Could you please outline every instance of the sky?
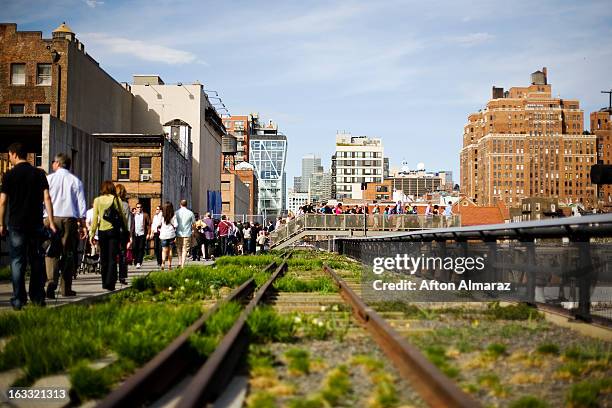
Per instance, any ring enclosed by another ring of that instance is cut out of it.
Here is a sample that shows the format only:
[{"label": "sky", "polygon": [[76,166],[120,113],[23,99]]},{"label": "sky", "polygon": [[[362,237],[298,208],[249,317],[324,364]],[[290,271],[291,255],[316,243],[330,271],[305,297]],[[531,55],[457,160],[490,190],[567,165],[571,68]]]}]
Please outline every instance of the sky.
[{"label": "sky", "polygon": [[119,82],[131,82],[133,74],[159,74],[166,83],[199,81],[218,93],[232,115],[259,112],[261,118],[274,120],[288,139],[287,175],[289,187],[301,170],[301,157],[311,152],[320,156],[328,170],[337,130],[381,138],[392,167],[399,167],[404,160],[412,170],[422,161],[428,170],[453,170],[455,183],[459,178],[459,156],[463,130],[468,114],[484,107],[491,96],[491,87],[526,86],[530,81],[530,74],[546,65],[554,96],[579,100],[585,113],[585,128],[589,128],[588,114],[607,105],[609,97],[599,91],[612,89],[612,10],[609,0],[595,1],[538,0],[444,1],[262,1],[138,0],[134,1],[96,0],[0,0],[2,22],[16,22],[19,30],[40,30],[46,38],[64,20],[103,68]]}]

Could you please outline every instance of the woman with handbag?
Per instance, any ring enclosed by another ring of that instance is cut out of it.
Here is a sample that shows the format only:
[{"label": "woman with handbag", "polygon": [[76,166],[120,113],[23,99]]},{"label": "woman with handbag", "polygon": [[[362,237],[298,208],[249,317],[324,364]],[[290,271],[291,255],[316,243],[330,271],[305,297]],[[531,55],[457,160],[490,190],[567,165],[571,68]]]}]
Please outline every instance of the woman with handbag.
[{"label": "woman with handbag", "polygon": [[92,225],[89,235],[90,240],[92,244],[97,233],[99,239],[102,282],[102,287],[110,291],[115,290],[115,286],[117,279],[117,261],[120,251],[120,243],[129,238],[129,229],[122,207],[116,194],[115,186],[111,181],[107,180],[102,182],[100,189],[100,195],[94,199],[93,210]]},{"label": "woman with handbag", "polygon": [[[132,263],[133,259],[131,246],[132,242],[131,235],[129,240],[120,242],[119,271],[119,279],[120,283],[126,285],[127,283],[128,269],[128,265]],[[123,184],[118,184],[114,187],[116,188],[116,193],[122,205],[122,210],[127,222],[127,225],[131,225],[131,221],[132,215],[130,207],[127,200],[127,191]]]}]

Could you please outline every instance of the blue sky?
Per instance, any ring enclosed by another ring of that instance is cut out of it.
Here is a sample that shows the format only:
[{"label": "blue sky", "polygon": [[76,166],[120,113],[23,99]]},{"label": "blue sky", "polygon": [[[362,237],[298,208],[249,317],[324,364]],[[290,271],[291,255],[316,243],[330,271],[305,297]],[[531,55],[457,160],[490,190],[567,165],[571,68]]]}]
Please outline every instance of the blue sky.
[{"label": "blue sky", "polygon": [[588,113],[607,105],[607,97],[599,91],[612,88],[612,9],[608,1],[370,1],[244,1],[151,0],[129,1],[100,0],[3,1],[2,21],[18,23],[20,30],[42,30],[46,38],[62,20],[71,26],[88,51],[116,80],[131,82],[132,73],[158,73],[167,83],[201,81],[207,89],[216,90],[233,115],[259,111],[262,118],[275,120],[289,139],[287,169],[289,186],[300,171],[300,156],[311,152],[320,155],[328,167],[337,129],[382,138],[393,167],[406,160],[411,168],[423,161],[429,170],[453,169],[455,181],[459,179],[459,153],[466,116],[482,107],[490,96],[492,86],[520,86],[528,84],[530,73],[546,65],[555,96],[580,99],[588,129]]}]

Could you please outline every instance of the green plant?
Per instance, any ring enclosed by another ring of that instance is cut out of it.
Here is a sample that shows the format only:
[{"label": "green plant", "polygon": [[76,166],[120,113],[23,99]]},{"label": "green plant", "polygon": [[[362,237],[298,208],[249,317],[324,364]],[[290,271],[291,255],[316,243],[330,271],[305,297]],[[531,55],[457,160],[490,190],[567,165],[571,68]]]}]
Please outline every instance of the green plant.
[{"label": "green plant", "polygon": [[492,343],[487,346],[486,353],[489,357],[497,358],[505,354],[506,354],[507,347],[503,344],[497,343]]},{"label": "green plant", "polygon": [[399,402],[398,393],[392,377],[386,373],[381,372],[372,377],[372,381],[375,385],[374,391],[369,400],[369,406],[373,408],[384,408],[396,406]]},{"label": "green plant", "polygon": [[548,404],[534,396],[528,395],[520,398],[510,403],[509,408],[548,408]]},{"label": "green plant", "polygon": [[297,375],[308,374],[310,370],[310,356],[308,351],[302,349],[294,348],[289,350],[284,353],[285,358],[288,360],[288,368],[291,373]]},{"label": "green plant", "polygon": [[341,365],[330,371],[324,380],[321,395],[323,399],[333,406],[338,404],[338,402],[344,400],[351,391],[351,384],[347,366]]},{"label": "green plant", "polygon": [[261,368],[268,368],[273,366],[275,359],[273,354],[269,348],[260,345],[254,344],[249,345],[249,350],[247,359],[248,365],[250,369]]},{"label": "green plant", "polygon": [[255,309],[248,317],[247,322],[252,340],[257,343],[278,342],[289,342],[294,339],[295,331],[295,325],[294,318],[290,316],[284,316],[279,314],[272,308],[268,306],[263,306]]},{"label": "green plant", "polygon": [[502,306],[497,302],[493,302],[489,307],[485,314],[496,320],[539,320],[543,319],[543,315],[529,305],[522,303],[514,305]]},{"label": "green plant", "polygon": [[199,333],[192,334],[189,338],[190,345],[197,351],[200,356],[205,357],[209,356],[215,349],[222,338],[231,328],[243,309],[238,302],[229,302],[220,306],[216,313],[209,317],[205,324],[204,329]]},{"label": "green plant", "polygon": [[288,275],[277,280],[274,284],[274,288],[282,292],[311,292],[330,293],[334,293],[338,291],[332,280],[328,277],[317,277],[310,279],[300,279],[294,276]]},{"label": "green plant", "polygon": [[101,370],[95,370],[89,367],[86,362],[82,361],[70,369],[70,380],[73,392],[78,396],[79,400],[84,401],[90,399],[101,398],[110,392],[113,382],[113,378],[109,375],[107,371]]},{"label": "green plant", "polygon": [[435,365],[446,375],[451,378],[455,378],[459,376],[460,372],[458,368],[450,364],[450,360],[446,353],[446,349],[444,347],[437,345],[432,345],[434,346],[429,346],[424,349],[426,357]]},{"label": "green plant", "polygon": [[322,408],[327,407],[321,396],[313,396],[305,399],[301,398],[293,399],[289,401],[287,406],[290,408]]},{"label": "green plant", "polygon": [[610,392],[612,387],[612,379],[608,378],[604,379],[585,381],[572,385],[566,396],[566,402],[570,408],[594,408],[600,406],[598,401],[599,395],[605,392]]},{"label": "green plant", "polygon": [[247,400],[247,407],[252,408],[277,408],[276,399],[271,393],[265,391],[258,391],[250,396]]},{"label": "green plant", "polygon": [[0,281],[9,281],[12,279],[12,275],[11,270],[9,265],[0,267]]},{"label": "green plant", "polygon": [[542,354],[549,354],[558,355],[560,350],[559,349],[558,345],[557,345],[553,343],[542,343],[537,347],[536,351]]}]

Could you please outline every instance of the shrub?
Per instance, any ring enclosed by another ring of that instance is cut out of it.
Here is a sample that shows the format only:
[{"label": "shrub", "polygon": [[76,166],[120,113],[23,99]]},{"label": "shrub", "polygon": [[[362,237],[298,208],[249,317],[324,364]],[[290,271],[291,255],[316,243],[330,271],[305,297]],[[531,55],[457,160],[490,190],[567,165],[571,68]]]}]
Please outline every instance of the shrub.
[{"label": "shrub", "polygon": [[248,317],[247,322],[252,340],[257,343],[278,342],[288,342],[293,340],[295,333],[295,327],[294,318],[290,316],[284,316],[279,314],[272,308],[268,306],[263,306],[255,309]]}]

